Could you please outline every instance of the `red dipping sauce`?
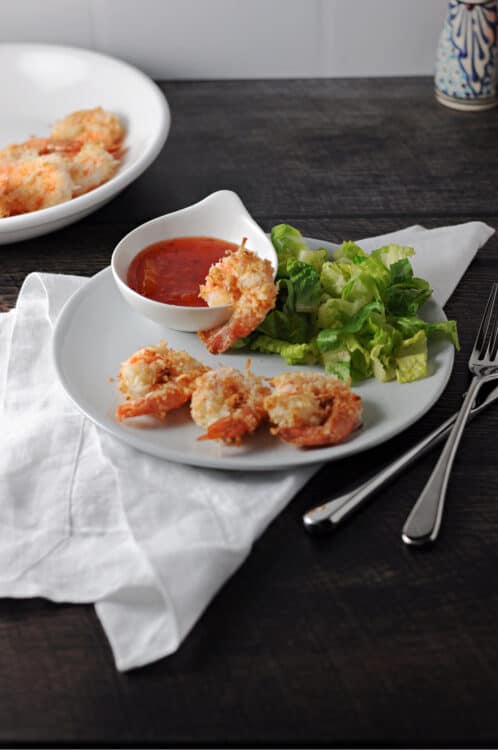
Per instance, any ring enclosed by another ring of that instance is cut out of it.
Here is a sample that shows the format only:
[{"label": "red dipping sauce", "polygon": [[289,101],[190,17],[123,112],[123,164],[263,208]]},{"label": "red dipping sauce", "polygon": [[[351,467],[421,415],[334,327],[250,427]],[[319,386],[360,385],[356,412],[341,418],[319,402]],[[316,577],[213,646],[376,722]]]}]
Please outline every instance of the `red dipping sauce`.
[{"label": "red dipping sauce", "polygon": [[130,264],[127,274],[127,283],[130,288],[147,298],[174,305],[197,307],[206,307],[207,303],[199,297],[199,286],[204,283],[210,267],[224,256],[226,250],[237,250],[237,245],[218,238],[206,237],[179,237],[158,242],[150,245],[140,251]]}]

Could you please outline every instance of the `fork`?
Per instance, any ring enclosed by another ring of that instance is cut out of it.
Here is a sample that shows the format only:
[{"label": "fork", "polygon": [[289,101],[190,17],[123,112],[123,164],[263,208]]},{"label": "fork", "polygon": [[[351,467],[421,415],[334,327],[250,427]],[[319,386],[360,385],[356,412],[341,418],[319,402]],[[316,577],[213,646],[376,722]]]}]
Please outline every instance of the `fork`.
[{"label": "fork", "polygon": [[402,530],[402,540],[408,545],[420,546],[430,542],[434,542],[438,535],[441,524],[448,483],[456,452],[474,401],[480,388],[484,383],[497,378],[498,374],[498,310],[497,299],[498,283],[493,283],[485,308],[468,365],[473,377],[458,415],[441,455],[420,496],[408,517]]}]

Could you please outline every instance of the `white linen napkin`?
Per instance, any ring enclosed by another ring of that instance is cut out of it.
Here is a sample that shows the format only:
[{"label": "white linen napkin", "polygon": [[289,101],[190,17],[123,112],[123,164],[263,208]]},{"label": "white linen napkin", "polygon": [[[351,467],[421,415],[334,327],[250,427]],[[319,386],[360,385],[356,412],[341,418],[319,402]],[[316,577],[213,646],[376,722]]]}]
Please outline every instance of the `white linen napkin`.
[{"label": "white linen napkin", "polygon": [[[175,464],[139,452],[100,430],[80,414],[57,381],[52,361],[51,342],[53,324],[63,304],[86,280],[70,276],[31,273],[24,282],[15,310],[0,316],[0,596],[21,597],[42,596],[58,602],[93,602],[108,639],[119,671],[140,666],[174,652],[222,585],[247,557],[253,542],[318,468],[251,473],[210,470]],[[479,221],[465,224],[430,230],[417,226],[358,242],[367,251],[392,241],[415,247],[414,272],[432,282],[437,301],[443,306],[478,250],[495,231]]]}]

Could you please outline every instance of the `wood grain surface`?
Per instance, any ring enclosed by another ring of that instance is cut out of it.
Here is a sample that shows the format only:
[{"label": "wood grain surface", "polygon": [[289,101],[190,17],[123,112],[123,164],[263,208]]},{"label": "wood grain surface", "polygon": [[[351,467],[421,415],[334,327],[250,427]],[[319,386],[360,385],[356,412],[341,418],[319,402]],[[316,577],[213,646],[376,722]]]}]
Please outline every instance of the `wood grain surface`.
[{"label": "wood grain surface", "polygon": [[[441,536],[430,550],[411,550],[401,544],[400,528],[429,475],[437,454],[433,452],[407,471],[332,537],[307,537],[300,522],[303,512],[323,498],[341,494],[417,441],[456,409],[468,382],[466,363],[486,292],[498,273],[498,240],[494,236],[478,255],[445,309],[459,321],[462,346],[448,387],[436,406],[406,432],[374,450],[323,467],[255,544],[251,556],[224,587],[176,654],[126,675],[116,672],[107,641],[91,606],[57,605],[40,599],[0,601],[0,745],[176,746],[227,745],[493,747],[498,741],[498,477],[497,458],[498,410],[493,407],[467,428],[453,471]],[[1,247],[0,310],[13,306],[24,277],[32,271],[91,275],[108,265],[114,245],[127,231],[145,220],[196,201],[218,188],[235,189],[265,230],[281,221],[293,223],[307,235],[337,241],[374,235],[416,223],[431,227],[478,219],[497,227],[498,109],[476,114],[454,112],[435,103],[430,78],[407,79],[190,82],[162,84],[173,114],[172,132],[158,160],[132,185],[99,212],[52,235]]]}]

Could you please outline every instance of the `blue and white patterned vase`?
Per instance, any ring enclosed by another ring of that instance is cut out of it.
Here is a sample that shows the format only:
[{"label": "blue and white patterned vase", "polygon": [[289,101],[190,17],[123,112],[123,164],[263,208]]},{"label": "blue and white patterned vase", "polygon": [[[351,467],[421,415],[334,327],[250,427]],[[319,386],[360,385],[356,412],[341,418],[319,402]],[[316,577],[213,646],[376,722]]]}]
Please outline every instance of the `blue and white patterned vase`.
[{"label": "blue and white patterned vase", "polygon": [[449,0],[448,13],[438,46],[435,80],[435,89],[436,97],[443,105],[462,110],[480,110],[492,108],[498,103],[496,91],[496,42],[497,4],[496,0],[475,0],[471,2],[464,2],[460,0]]}]

